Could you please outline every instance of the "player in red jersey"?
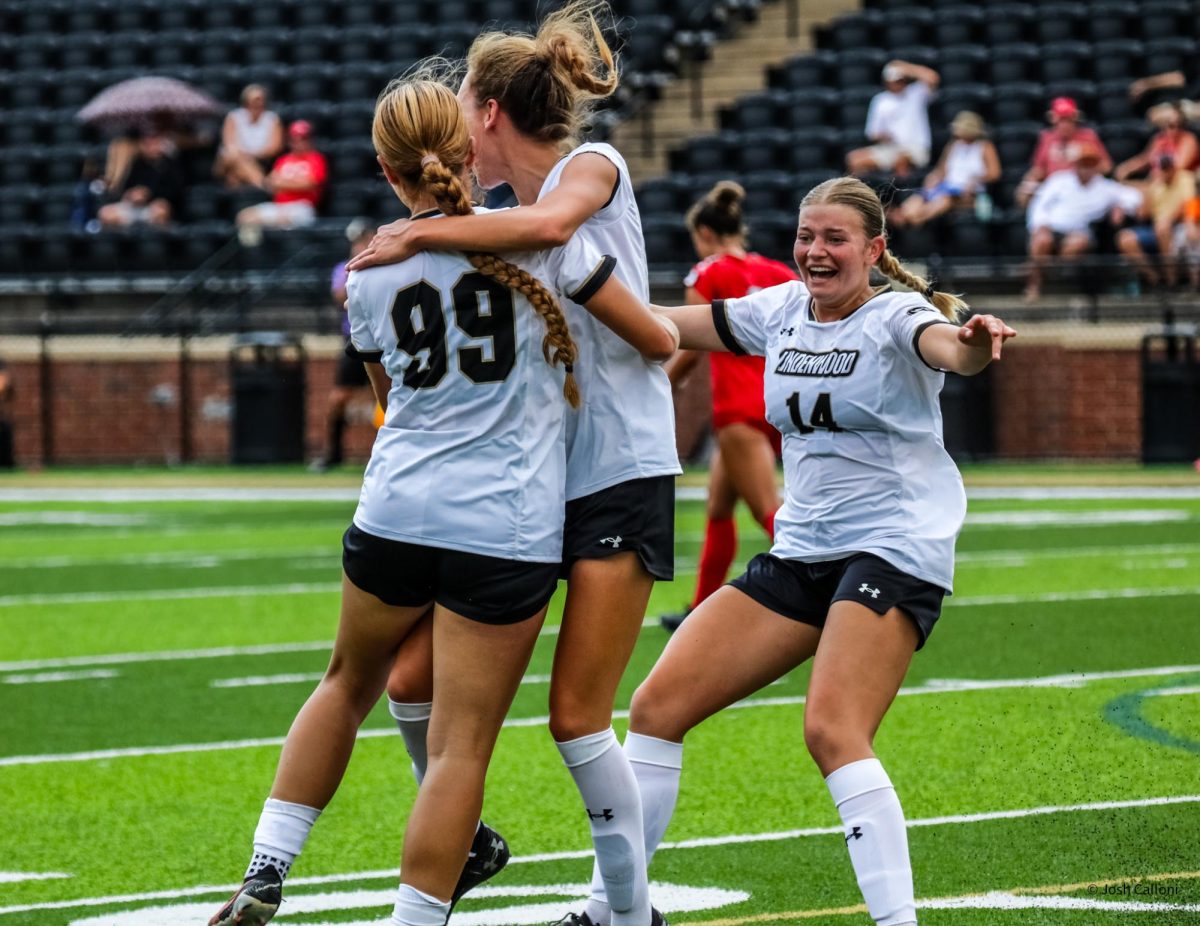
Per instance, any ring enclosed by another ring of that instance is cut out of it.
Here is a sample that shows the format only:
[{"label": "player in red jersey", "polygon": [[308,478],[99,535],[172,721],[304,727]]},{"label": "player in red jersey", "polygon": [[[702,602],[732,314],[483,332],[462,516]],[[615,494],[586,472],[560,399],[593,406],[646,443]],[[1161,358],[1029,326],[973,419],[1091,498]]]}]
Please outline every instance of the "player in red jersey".
[{"label": "player in red jersey", "polygon": [[[686,610],[661,616],[662,625],[672,632],[689,612],[723,584],[735,555],[737,542],[734,512],[738,499],[743,499],[769,536],[773,536],[773,519],[780,502],[774,467],[780,448],[780,433],[766,421],[763,391],[764,360],[757,357],[709,353],[713,410],[713,425],[718,447],[710,468],[705,535],[693,600]],[[745,192],[737,183],[721,181],[688,211],[686,221],[700,261],[685,278],[687,305],[740,297],[797,278],[790,266],[747,251],[742,204]],[[675,387],[700,363],[700,351],[679,351],[667,374]]]}]

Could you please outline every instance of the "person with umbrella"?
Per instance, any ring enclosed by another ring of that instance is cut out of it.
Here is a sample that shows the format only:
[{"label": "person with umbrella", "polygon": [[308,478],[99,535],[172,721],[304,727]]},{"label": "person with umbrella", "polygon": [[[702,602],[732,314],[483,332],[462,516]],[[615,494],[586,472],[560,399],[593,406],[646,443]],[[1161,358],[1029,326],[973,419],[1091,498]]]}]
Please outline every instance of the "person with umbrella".
[{"label": "person with umbrella", "polygon": [[184,186],[183,175],[173,146],[164,134],[156,131],[138,132],[137,152],[122,183],[114,192],[117,200],[99,208],[98,218],[102,227],[110,228],[141,224],[163,226],[168,225],[178,210]]}]

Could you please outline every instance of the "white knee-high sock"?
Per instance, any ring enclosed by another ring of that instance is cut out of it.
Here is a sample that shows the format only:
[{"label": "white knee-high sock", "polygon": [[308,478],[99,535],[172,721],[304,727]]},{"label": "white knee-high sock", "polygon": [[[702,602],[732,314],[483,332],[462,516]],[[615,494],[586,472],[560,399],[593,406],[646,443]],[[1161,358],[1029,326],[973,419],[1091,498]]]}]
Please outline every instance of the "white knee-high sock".
[{"label": "white knee-high sock", "polygon": [[611,922],[616,926],[649,926],[650,914],[643,829],[642,807],[637,783],[628,758],[622,750],[613,729],[556,744],[579,790],[589,817],[597,863],[612,911]]},{"label": "white knee-high sock", "polygon": [[321,812],[318,808],[267,798],[254,835],[254,854],[245,876],[250,878],[269,866],[275,867],[281,877],[286,877],[294,860],[301,852],[312,828]]},{"label": "white knee-high sock", "polygon": [[917,923],[912,875],[905,820],[899,800],[887,774],[878,760],[873,758],[850,763],[832,772],[825,780],[845,827],[845,838],[857,879],[869,912],[879,926],[904,926]]},{"label": "white knee-high sock", "polygon": [[[643,831],[646,859],[648,866],[665,832],[673,813],[678,795],[683,755],[683,744],[663,740],[629,731],[626,736],[624,750],[630,762],[642,801]],[[598,866],[594,866],[591,894],[584,911],[597,926],[609,926],[611,915],[602,878]]]},{"label": "white knee-high sock", "polygon": [[397,723],[408,753],[412,761],[412,770],[418,785],[422,783],[428,764],[426,741],[433,703],[403,703],[394,701],[388,698],[389,711]]},{"label": "white knee-high sock", "polygon": [[401,883],[398,889],[393,912],[390,922],[391,926],[444,926],[450,913],[450,902],[444,902],[409,885]]}]

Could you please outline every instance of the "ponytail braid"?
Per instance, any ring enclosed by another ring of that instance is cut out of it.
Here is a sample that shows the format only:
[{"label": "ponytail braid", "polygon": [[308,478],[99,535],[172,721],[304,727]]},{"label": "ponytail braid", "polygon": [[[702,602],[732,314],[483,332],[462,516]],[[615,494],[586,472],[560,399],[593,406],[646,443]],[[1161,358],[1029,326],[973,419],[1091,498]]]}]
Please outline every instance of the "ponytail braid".
[{"label": "ponytail braid", "polygon": [[881,273],[889,279],[898,282],[921,295],[930,302],[951,322],[956,322],[960,316],[969,310],[969,306],[964,300],[953,294],[934,290],[930,282],[906,269],[889,248],[885,248],[877,264]]},{"label": "ponytail braid", "polygon": [[[573,371],[577,355],[577,348],[570,333],[567,321],[556,299],[539,280],[521,268],[492,254],[471,252],[466,256],[476,270],[506,287],[524,295],[546,325],[547,331],[542,344],[542,353],[547,362],[553,366],[562,365],[566,373],[563,394],[572,408],[579,408],[581,400],[578,384]],[[433,155],[426,155],[422,160],[420,184],[433,195],[444,214],[451,215],[468,215],[474,210],[462,181]]]}]

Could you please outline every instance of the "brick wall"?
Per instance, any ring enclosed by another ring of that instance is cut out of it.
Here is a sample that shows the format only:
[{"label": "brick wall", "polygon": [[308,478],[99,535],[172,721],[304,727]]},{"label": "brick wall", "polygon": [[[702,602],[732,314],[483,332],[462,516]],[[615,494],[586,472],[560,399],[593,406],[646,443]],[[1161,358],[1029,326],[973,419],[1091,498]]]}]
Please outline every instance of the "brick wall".
[{"label": "brick wall", "polygon": [[[1080,343],[1080,329],[1063,332],[1047,327],[1044,331],[1028,328],[1005,348],[1005,360],[993,370],[993,412],[997,455],[1006,458],[1138,459],[1141,445],[1140,329],[1084,329],[1088,343]],[[174,462],[182,457],[178,343],[165,339],[144,339],[139,342],[79,338],[51,342],[52,459],[59,464]],[[229,340],[218,338],[192,341],[186,388],[191,460],[221,462],[229,460],[231,395],[229,377]],[[28,466],[42,463],[40,368],[36,342],[14,339],[0,346],[16,386],[11,408],[18,464]],[[315,457],[323,451],[326,438],[325,412],[341,346],[339,338],[306,338],[306,456]],[[701,447],[709,425],[708,373],[701,364],[677,396],[677,445],[686,457]],[[370,422],[374,404],[368,389],[362,389],[351,405],[345,448],[349,459],[366,459],[375,434]]]}]

